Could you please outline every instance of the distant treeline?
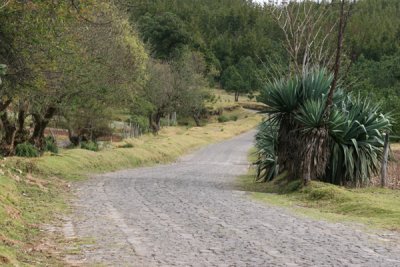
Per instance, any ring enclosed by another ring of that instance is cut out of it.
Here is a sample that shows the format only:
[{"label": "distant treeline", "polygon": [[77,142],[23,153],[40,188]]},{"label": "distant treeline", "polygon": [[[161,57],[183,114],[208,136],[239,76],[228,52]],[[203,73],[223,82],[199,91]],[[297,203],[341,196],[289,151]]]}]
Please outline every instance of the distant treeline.
[{"label": "distant treeline", "polygon": [[[289,58],[284,46],[284,36],[272,14],[272,6],[245,0],[176,0],[172,1],[160,0],[148,1],[140,0],[123,1],[131,20],[136,24],[144,41],[149,44],[152,56],[166,60],[176,57],[185,47],[202,53],[206,59],[209,81],[220,82],[225,89],[246,93],[259,88],[262,84],[258,80],[274,76],[277,72],[287,69]],[[352,90],[361,92],[382,101],[385,109],[396,113],[400,112],[400,15],[400,0],[361,0],[356,2],[347,29],[344,46],[344,67],[342,71],[342,82],[349,83]],[[337,20],[338,2],[332,0],[333,4],[323,5],[313,2],[314,9],[329,8],[333,20]],[[333,48],[337,43],[331,42]]]}]

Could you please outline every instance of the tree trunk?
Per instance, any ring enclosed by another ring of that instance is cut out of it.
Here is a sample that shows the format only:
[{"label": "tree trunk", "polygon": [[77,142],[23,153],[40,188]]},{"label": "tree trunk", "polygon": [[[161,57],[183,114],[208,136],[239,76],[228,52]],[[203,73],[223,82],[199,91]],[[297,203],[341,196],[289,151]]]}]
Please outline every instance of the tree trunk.
[{"label": "tree trunk", "polygon": [[9,121],[8,115],[6,111],[3,111],[3,113],[0,117],[4,130],[4,136],[1,142],[1,148],[0,146],[1,153],[5,156],[10,156],[14,154],[15,145],[15,137],[17,129],[14,124]]},{"label": "tree trunk", "polygon": [[235,94],[235,102],[238,102],[239,98],[239,94],[240,96],[239,92],[236,91]]},{"label": "tree trunk", "polygon": [[337,43],[336,53],[335,58],[335,62],[333,67],[334,75],[329,93],[327,99],[325,109],[325,113],[326,117],[329,117],[331,108],[333,104],[333,95],[338,83],[341,64],[341,56],[343,47],[344,35],[347,24],[348,19],[350,15],[353,4],[354,3],[350,3],[349,9],[347,13],[345,13],[345,0],[341,0],[340,7],[340,13],[338,30]]},{"label": "tree trunk", "polygon": [[160,129],[160,123],[162,115],[162,113],[158,112],[157,113],[149,115],[149,123],[152,130],[154,134],[157,134]]},{"label": "tree trunk", "polygon": [[56,110],[54,107],[49,107],[46,111],[45,115],[43,117],[38,114],[34,114],[32,115],[34,119],[35,124],[33,133],[30,139],[30,142],[36,146],[37,148],[42,149],[44,145],[44,133],[49,123],[55,114]]},{"label": "tree trunk", "polygon": [[17,122],[17,129],[15,138],[14,143],[15,143],[14,146],[16,146],[18,144],[26,142],[29,138],[29,130],[25,129],[25,125],[26,113],[28,109],[28,107],[26,103],[22,103],[19,107]]},{"label": "tree trunk", "polygon": [[78,135],[74,134],[74,132],[70,126],[69,125],[67,130],[68,132],[68,137],[70,142],[75,146],[79,146],[81,141],[81,139]]},{"label": "tree trunk", "polygon": [[200,127],[201,126],[199,116],[196,114],[195,114],[192,116],[195,122],[197,127]]}]

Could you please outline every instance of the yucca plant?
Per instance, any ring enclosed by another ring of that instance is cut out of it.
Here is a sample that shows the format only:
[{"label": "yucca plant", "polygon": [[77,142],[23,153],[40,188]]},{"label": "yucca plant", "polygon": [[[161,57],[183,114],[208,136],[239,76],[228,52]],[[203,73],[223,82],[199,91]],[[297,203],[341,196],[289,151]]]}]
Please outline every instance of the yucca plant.
[{"label": "yucca plant", "polygon": [[[278,163],[280,170],[287,170],[292,179],[302,176],[306,173],[315,176],[321,176],[324,172],[329,150],[326,142],[327,133],[325,125],[313,131],[313,134],[306,135],[303,133],[302,124],[297,117],[301,112],[300,108],[311,108],[310,103],[316,101],[325,102],[333,75],[329,75],[326,70],[314,70],[304,74],[304,76],[296,76],[285,79],[278,80],[268,83],[260,95],[259,100],[268,106],[265,112],[269,114],[269,119],[278,125],[278,142],[279,146],[277,152]],[[314,142],[319,146],[313,146]]]},{"label": "yucca plant", "polygon": [[379,173],[384,141],[383,132],[390,131],[391,125],[391,116],[388,114],[383,114],[379,104],[373,104],[369,101],[359,97],[355,98],[349,98],[346,102],[342,103],[346,107],[340,109],[336,109],[331,115],[329,131],[333,141],[331,148],[332,152],[330,161],[325,178],[326,181],[337,184],[351,184],[355,186],[360,186],[368,184],[370,177]]},{"label": "yucca plant", "polygon": [[271,181],[277,175],[278,171],[278,165],[276,153],[277,149],[278,133],[278,129],[277,124],[270,121],[271,120],[266,120],[261,123],[258,128],[258,131],[255,137],[256,142],[255,144],[257,151],[258,160],[254,163],[257,167],[256,181],[260,182],[264,182]]},{"label": "yucca plant", "polygon": [[[379,170],[383,144],[383,132],[391,130],[390,116],[382,114],[379,104],[373,104],[359,97],[353,97],[341,90],[336,91],[334,97],[334,104],[328,114],[326,110],[326,97],[333,77],[324,70],[314,70],[301,77],[296,77],[285,80],[275,81],[267,85],[261,95],[260,100],[269,106],[266,111],[269,115],[269,121],[274,127],[260,126],[256,141],[256,147],[259,154],[258,167],[258,180],[270,181],[277,174],[271,175],[279,165],[280,170],[287,170],[292,178],[300,178],[306,174],[311,175],[313,179],[319,179],[336,184],[348,184],[359,186],[367,184],[372,175],[376,174]],[[276,136],[277,141],[272,151],[270,148],[270,142],[264,141],[267,136]],[[266,151],[276,154],[265,156]],[[275,166],[269,159],[275,159]],[[275,131],[275,133],[264,133],[268,131]],[[264,126],[269,124],[265,121]]]}]

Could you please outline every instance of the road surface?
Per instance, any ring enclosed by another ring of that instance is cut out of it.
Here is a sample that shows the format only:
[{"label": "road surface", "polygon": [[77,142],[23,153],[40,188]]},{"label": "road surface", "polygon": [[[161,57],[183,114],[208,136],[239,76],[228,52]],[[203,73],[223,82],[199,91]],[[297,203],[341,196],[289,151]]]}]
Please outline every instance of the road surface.
[{"label": "road surface", "polygon": [[245,193],[234,189],[235,176],[245,174],[248,168],[247,153],[252,144],[253,131],[230,140],[206,147],[172,164],[121,171],[98,176],[77,185],[74,204],[75,210],[70,221],[65,224],[66,237],[75,237],[94,241],[80,247],[84,256],[80,258],[80,265],[87,266],[98,263],[108,266],[318,266],[400,266],[400,245],[392,238],[378,234],[368,234],[354,227],[303,218],[284,209],[257,202]]}]

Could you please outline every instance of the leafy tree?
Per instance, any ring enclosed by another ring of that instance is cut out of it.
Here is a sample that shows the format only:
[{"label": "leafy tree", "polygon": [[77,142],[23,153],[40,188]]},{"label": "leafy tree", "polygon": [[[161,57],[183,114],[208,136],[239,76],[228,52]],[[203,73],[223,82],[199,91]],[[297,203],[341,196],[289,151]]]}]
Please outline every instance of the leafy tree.
[{"label": "leafy tree", "polygon": [[346,45],[353,62],[359,58],[362,54],[366,59],[380,60],[383,56],[395,54],[400,50],[400,19],[399,15],[400,11],[400,2],[396,0],[387,0],[383,1],[377,0],[364,0],[362,1],[357,1],[354,14],[350,20],[347,32],[348,39]]},{"label": "leafy tree", "polygon": [[224,89],[231,92],[234,92],[235,96],[235,101],[239,101],[239,95],[244,92],[246,92],[246,84],[239,72],[235,66],[229,66],[223,73],[221,79],[221,83]]},{"label": "leafy tree", "polygon": [[205,102],[211,98],[210,92],[205,88],[206,84],[205,76],[206,66],[205,61],[201,53],[195,52],[190,52],[186,51],[179,61],[175,63],[175,74],[177,82],[176,85],[179,92],[179,104],[177,108],[178,113],[182,115],[187,115],[193,118],[197,126],[200,126],[200,120],[207,112],[205,106]]},{"label": "leafy tree", "polygon": [[241,58],[237,66],[238,71],[243,79],[244,85],[243,91],[246,93],[250,93],[260,88],[259,70],[254,62],[251,57],[244,57],[246,58]]},{"label": "leafy tree", "polygon": [[148,14],[142,17],[139,23],[144,41],[149,42],[154,56],[156,58],[166,60],[179,56],[180,50],[184,48],[185,46],[190,44],[190,36],[183,23],[179,17],[172,13],[167,12],[160,15],[152,16]]},{"label": "leafy tree", "polygon": [[160,119],[173,112],[186,116],[191,116],[199,127],[200,119],[205,111],[204,103],[211,95],[204,89],[205,83],[204,75],[205,69],[205,63],[201,53],[196,53],[188,51],[184,51],[180,59],[174,62],[168,63],[155,61],[149,64],[149,70],[150,76],[145,88],[143,99],[152,105],[149,114],[149,124],[155,134],[160,130]]},{"label": "leafy tree", "polygon": [[393,129],[394,133],[400,133],[399,117],[400,113],[400,53],[390,56],[384,56],[378,61],[367,59],[362,56],[354,63],[346,79],[346,83],[352,85],[354,91],[366,97],[373,99],[381,103],[383,110],[392,114],[395,119]]},{"label": "leafy tree", "polygon": [[[172,31],[173,38],[176,32],[185,32],[184,36],[188,35],[189,41],[181,42],[171,47],[178,47],[178,51],[182,51],[182,47],[187,46],[192,50],[203,53],[206,60],[206,69],[211,81],[219,82],[223,73],[228,67],[238,64],[241,58],[251,57],[259,70],[265,64],[270,65],[271,59],[281,62],[286,57],[281,41],[284,37],[270,13],[268,5],[261,6],[246,0],[222,0],[218,1],[210,0],[199,1],[195,0],[180,0],[167,2],[162,0],[149,1],[137,0],[125,0],[125,8],[130,15],[133,23],[137,23],[141,32],[146,39],[154,33],[158,33],[159,24],[158,19],[167,14],[179,21],[177,28],[183,30]],[[161,38],[154,42],[150,41],[154,48],[163,45],[162,41],[166,39],[165,45],[170,44],[169,38]],[[164,59],[175,53],[167,52],[155,57]],[[154,50],[167,51],[171,50],[163,48]],[[157,29],[149,32],[148,29]]]},{"label": "leafy tree", "polygon": [[[44,146],[44,131],[54,117],[64,115],[72,117],[74,111],[81,111],[89,107],[99,107],[99,115],[113,105],[127,104],[143,83],[147,56],[143,46],[130,25],[114,5],[102,0],[98,0],[83,4],[78,1],[53,3],[44,1],[33,4],[29,2],[12,2],[1,11],[0,40],[0,61],[8,65],[9,70],[0,89],[2,94],[1,105],[1,120],[4,132],[1,144],[2,153],[6,155],[13,154],[15,146],[28,140],[41,150]],[[27,128],[26,121],[30,116],[33,126],[32,135]]]},{"label": "leafy tree", "polygon": [[161,118],[170,113],[174,111],[178,101],[179,95],[174,86],[175,82],[174,74],[171,65],[167,63],[155,62],[150,62],[148,69],[149,73],[149,79],[144,89],[144,93],[143,97],[145,98],[147,102],[151,103],[152,107],[148,115],[150,127],[155,134],[160,130],[160,124]]}]

